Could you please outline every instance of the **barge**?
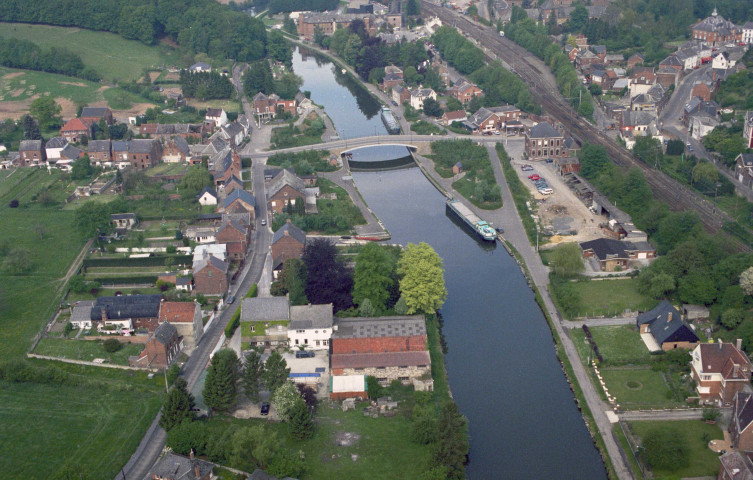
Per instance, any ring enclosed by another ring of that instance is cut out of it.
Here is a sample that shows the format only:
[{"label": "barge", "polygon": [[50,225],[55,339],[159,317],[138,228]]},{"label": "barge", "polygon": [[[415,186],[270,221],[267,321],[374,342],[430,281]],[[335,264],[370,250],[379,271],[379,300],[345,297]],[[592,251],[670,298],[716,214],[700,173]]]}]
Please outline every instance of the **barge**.
[{"label": "barge", "polygon": [[482,220],[463,204],[457,200],[449,198],[446,203],[448,208],[449,208],[454,212],[467,224],[483,239],[487,241],[496,241],[497,237],[497,233],[487,222]]},{"label": "barge", "polygon": [[386,106],[383,106],[381,112],[381,117],[382,121],[386,128],[389,134],[393,135],[400,134],[401,130],[399,124],[395,118],[390,108]]}]

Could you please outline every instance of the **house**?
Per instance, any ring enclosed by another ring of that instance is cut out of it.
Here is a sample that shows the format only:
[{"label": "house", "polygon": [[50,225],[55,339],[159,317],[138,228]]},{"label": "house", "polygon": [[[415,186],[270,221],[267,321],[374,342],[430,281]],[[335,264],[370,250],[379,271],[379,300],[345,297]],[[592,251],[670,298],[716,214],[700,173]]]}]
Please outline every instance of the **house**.
[{"label": "house", "polygon": [[640,65],[644,63],[645,59],[643,55],[639,53],[636,53],[629,57],[627,61],[627,68],[630,69],[634,68],[635,66]]},{"label": "house", "polygon": [[162,149],[160,142],[155,139],[135,139],[128,142],[128,157],[131,167],[135,169],[147,169],[155,166],[161,161]]},{"label": "house", "polygon": [[393,65],[385,67],[385,75],[380,83],[380,88],[385,92],[395,87],[395,86],[402,85],[404,80],[403,71],[399,68]]},{"label": "house", "polygon": [[656,74],[656,83],[661,85],[666,88],[670,88],[672,85],[677,86],[680,76],[680,71],[668,66],[663,66],[659,68]]},{"label": "house", "polygon": [[59,137],[54,137],[47,141],[45,145],[45,155],[47,160],[56,160],[61,158],[60,154],[63,149],[68,145],[68,141],[64,137],[58,136]]},{"label": "house", "polygon": [[457,175],[463,172],[463,166],[461,162],[458,162],[454,164],[452,168],[453,175]]},{"label": "house", "polygon": [[267,190],[267,201],[271,212],[276,213],[282,213],[289,205],[295,207],[296,201],[305,202],[305,188],[303,180],[287,169],[282,169],[271,181]]},{"label": "house", "polygon": [[644,70],[630,75],[628,88],[631,98],[642,93],[646,93],[655,82],[656,78],[652,68],[648,70]]},{"label": "house", "polygon": [[183,233],[184,237],[199,244],[214,244],[215,240],[216,230],[215,226],[188,226]]},{"label": "house", "polygon": [[289,302],[286,297],[258,297],[243,299],[241,310],[241,323],[249,323],[250,336],[249,343],[251,347],[275,347],[288,345],[288,326],[290,319],[290,311]]},{"label": "house", "polygon": [[238,178],[239,177],[234,174],[227,179],[222,187],[226,195],[228,195],[234,191],[234,190],[239,189],[244,190],[244,185],[243,181]]},{"label": "house", "polygon": [[717,70],[726,70],[732,68],[736,65],[736,61],[730,58],[729,53],[725,51],[714,53],[712,60],[712,69]]},{"label": "house", "polygon": [[563,148],[564,135],[558,131],[550,124],[546,122],[540,122],[525,133],[525,154],[529,160],[539,160],[567,156],[567,149]]},{"label": "house", "polygon": [[112,141],[111,144],[112,154],[112,158],[115,163],[119,165],[126,164],[130,165],[128,161],[128,149],[129,141]]},{"label": "house", "polygon": [[750,458],[743,453],[737,450],[731,450],[726,452],[719,457],[720,463],[720,470],[716,480],[753,480],[753,463]]},{"label": "house", "polygon": [[720,123],[716,118],[710,117],[706,114],[701,113],[701,114],[692,115],[690,119],[689,129],[692,137],[697,140],[700,140],[714,130]]},{"label": "house", "polygon": [[317,305],[290,306],[290,322],[288,326],[288,337],[291,348],[295,346],[301,346],[305,345],[310,350],[328,350],[333,327],[333,303]]},{"label": "house", "polygon": [[729,427],[730,438],[732,447],[748,455],[753,454],[753,394],[746,392],[738,392],[735,396],[733,406],[732,415]]},{"label": "house", "polygon": [[510,130],[510,126],[520,118],[521,111],[515,107],[508,105],[504,105],[499,107],[481,107],[463,123],[464,127],[474,134],[483,134],[489,132],[498,131],[503,128]]},{"label": "house", "polygon": [[685,69],[685,65],[674,53],[660,62],[659,63],[659,69],[670,68],[680,74]]},{"label": "house", "polygon": [[447,93],[464,104],[479,96],[483,96],[483,91],[475,85],[466,81],[463,81],[449,88]]},{"label": "house", "polygon": [[142,352],[139,356],[133,356],[129,358],[129,365],[136,367],[166,369],[172,363],[183,348],[183,338],[179,335],[176,327],[172,324],[168,322],[164,322],[157,327],[146,343]]},{"label": "house", "polygon": [[442,124],[448,126],[455,122],[463,122],[467,120],[467,113],[463,110],[458,110],[450,112],[444,112],[441,118]]},{"label": "house", "polygon": [[285,261],[291,258],[299,258],[302,256],[306,241],[306,234],[296,226],[288,219],[284,226],[274,232],[271,244],[271,253],[275,278],[277,278],[277,274],[282,268]]},{"label": "house", "polygon": [[646,242],[634,242],[603,238],[593,240],[581,243],[580,244],[584,259],[593,258],[599,262],[599,270],[609,272],[628,269],[630,260],[645,259],[650,259],[655,257],[655,250]]},{"label": "house", "polygon": [[236,122],[232,122],[225,125],[220,128],[219,135],[222,139],[229,143],[233,148],[237,147],[242,144],[245,137],[245,130],[240,124]]},{"label": "house", "polygon": [[198,201],[202,206],[213,205],[217,205],[218,195],[215,190],[210,187],[205,187],[198,196]]},{"label": "house", "polygon": [[205,295],[220,296],[226,293],[229,285],[228,276],[229,267],[228,263],[212,255],[210,255],[195,263],[193,267],[194,287],[195,292]]},{"label": "house", "polygon": [[211,72],[211,67],[209,64],[202,62],[198,62],[189,67],[189,71],[193,73],[204,72]]},{"label": "house", "polygon": [[301,92],[298,92],[295,96],[296,110],[297,114],[301,115],[314,106],[313,102]]},{"label": "house", "polygon": [[83,121],[90,124],[94,124],[104,120],[106,124],[111,125],[114,123],[114,118],[111,110],[106,107],[84,107],[81,112],[79,118]]},{"label": "house", "polygon": [[743,137],[745,141],[746,148],[753,148],[753,111],[747,111],[745,114],[745,119],[743,133]]},{"label": "house", "polygon": [[59,160],[63,161],[65,160],[74,161],[79,158],[83,156],[84,152],[80,149],[73,146],[68,144],[61,150]]},{"label": "house", "polygon": [[110,162],[112,161],[112,155],[111,150],[112,142],[109,140],[90,140],[87,146],[88,154],[91,162],[97,165]]},{"label": "house", "polygon": [[622,115],[620,125],[620,134],[624,137],[632,137],[643,136],[654,132],[656,125],[656,113],[649,111],[638,111],[628,110],[621,113]]},{"label": "house", "polygon": [[134,213],[122,213],[118,214],[110,214],[112,224],[115,230],[126,232],[125,231],[129,230],[138,223],[138,219]]},{"label": "house", "polygon": [[239,188],[234,190],[229,194],[227,195],[223,202],[223,211],[230,213],[249,213],[252,221],[255,219],[255,197],[250,193],[245,190]]},{"label": "house", "polygon": [[218,244],[213,243],[209,244],[205,244],[197,245],[194,249],[192,261],[193,268],[195,267],[203,260],[204,260],[210,256],[212,256],[222,261],[227,261],[227,248],[225,244]]},{"label": "house", "polygon": [[69,143],[76,143],[81,142],[84,137],[90,138],[92,135],[92,123],[85,121],[80,118],[73,118],[63,125],[60,130],[60,135],[64,137]]},{"label": "house", "polygon": [[191,157],[189,145],[185,138],[177,135],[165,140],[162,155],[162,160],[166,163],[175,163],[186,162]]},{"label": "house", "polygon": [[200,460],[194,459],[192,454],[189,458],[168,452],[157,461],[148,474],[148,478],[152,480],[208,480],[213,477],[213,472],[214,464]]},{"label": "house", "polygon": [[392,100],[400,105],[404,104],[410,101],[410,90],[406,87],[399,85],[392,87]]},{"label": "house", "polygon": [[714,404],[721,407],[731,405],[737,393],[742,391],[745,387],[750,385],[751,374],[753,370],[749,359],[741,350],[741,339],[737,339],[737,345],[730,343],[701,343],[696,346],[692,352],[691,371],[701,403]]},{"label": "house", "polygon": [[630,110],[637,111],[656,112],[657,108],[657,101],[653,96],[648,93],[644,93],[636,96],[631,99]]},{"label": "house", "polygon": [[595,63],[599,63],[601,59],[594,53],[588,49],[581,49],[576,55],[575,62],[577,68],[581,70]]},{"label": "house", "polygon": [[193,286],[191,278],[186,276],[176,277],[176,290],[190,292],[193,290]]},{"label": "house", "polygon": [[233,219],[229,219],[224,222],[216,232],[216,243],[226,245],[227,258],[231,260],[240,261],[244,260],[246,256],[246,252],[249,246],[251,238],[251,229],[247,226]]},{"label": "house", "polygon": [[713,46],[722,45],[729,43],[736,43],[742,41],[742,30],[733,23],[718,15],[717,9],[715,7],[711,16],[699,22],[691,27],[693,40],[699,40]]},{"label": "house", "polygon": [[437,96],[433,89],[429,88],[419,88],[410,92],[410,103],[411,107],[417,110],[423,109],[423,105],[425,100],[429,98],[436,100]]},{"label": "house", "polygon": [[689,70],[694,69],[701,65],[701,58],[699,55],[697,50],[691,48],[687,48],[676,51],[675,55],[682,65],[683,70]]},{"label": "house", "polygon": [[[419,380],[427,380],[431,374],[431,360],[426,347],[427,336],[424,316],[407,316],[352,318],[337,319],[332,333],[330,363],[331,371],[333,376],[368,375],[375,376],[381,385],[387,385],[395,379],[406,385]],[[429,383],[428,390],[432,389],[433,385]]]},{"label": "house", "polygon": [[176,328],[178,335],[182,336],[188,347],[192,348],[197,345],[203,333],[204,328],[201,307],[197,302],[181,302],[163,301],[160,306],[159,315],[159,323],[169,322]]},{"label": "house", "polygon": [[742,36],[741,41],[748,45],[753,45],[753,21],[749,21],[744,24],[741,28],[742,32]]},{"label": "house", "polygon": [[375,16],[370,14],[340,14],[328,12],[321,13],[315,12],[309,12],[298,15],[297,24],[297,34],[310,41],[314,38],[315,31],[318,27],[322,34],[326,36],[331,36],[339,28],[348,28],[353,21],[358,20],[363,21],[367,33],[372,36],[376,33]]},{"label": "house", "polygon": [[554,165],[556,170],[560,175],[564,175],[570,173],[579,173],[581,168],[579,160],[576,156],[568,156],[566,157],[558,157],[554,159]]},{"label": "house", "polygon": [[205,117],[205,121],[209,123],[213,123],[216,127],[220,127],[228,122],[227,115],[224,109],[208,108]]},{"label": "house", "polygon": [[679,312],[667,300],[663,300],[658,306],[651,310],[638,315],[636,322],[642,337],[651,350],[662,350],[666,351],[679,348],[689,349],[694,348],[699,341],[698,337],[690,326],[683,321]]},{"label": "house", "polygon": [[216,188],[221,189],[231,176],[239,176],[242,168],[241,158],[238,154],[233,152],[230,146],[226,146],[223,150],[210,158],[208,162],[209,169],[212,174],[214,182]]},{"label": "house", "polygon": [[276,102],[270,101],[269,97],[262,92],[258,92],[253,98],[252,101],[255,114],[261,119],[269,119],[275,117],[277,113],[277,109]]},{"label": "house", "polygon": [[94,300],[90,301],[77,301],[71,308],[71,314],[68,322],[76,329],[91,329],[93,325],[91,314],[92,309],[94,305]]},{"label": "house", "polygon": [[127,295],[98,297],[91,310],[90,317],[93,324],[97,324],[99,330],[114,330],[118,328],[124,328],[130,330],[134,328],[145,328],[153,332],[159,325],[158,321],[161,295],[155,294],[153,295]]}]

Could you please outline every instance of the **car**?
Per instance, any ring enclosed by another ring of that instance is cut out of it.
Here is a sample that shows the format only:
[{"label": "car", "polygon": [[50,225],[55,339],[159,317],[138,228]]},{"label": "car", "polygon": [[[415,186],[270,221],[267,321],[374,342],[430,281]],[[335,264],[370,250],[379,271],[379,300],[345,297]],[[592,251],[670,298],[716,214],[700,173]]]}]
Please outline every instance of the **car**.
[{"label": "car", "polygon": [[232,295],[228,297],[226,302],[227,304],[231,304],[234,303],[235,299],[235,297],[236,296]]},{"label": "car", "polygon": [[493,135],[500,135],[501,133],[497,130],[496,129],[493,133],[495,134]]},{"label": "car", "polygon": [[539,193],[546,195],[552,194],[553,192],[554,191],[550,188],[541,188],[537,191],[539,191]]},{"label": "car", "polygon": [[267,222],[266,223],[266,219],[262,219],[261,221],[261,225],[264,226],[265,226]]},{"label": "car", "polygon": [[297,351],[296,352],[296,358],[311,358],[315,357],[315,353],[313,351],[299,350]]},{"label": "car", "polygon": [[262,416],[265,416],[269,414],[270,406],[271,405],[267,402],[263,402],[261,405],[261,407],[260,412]]},{"label": "car", "polygon": [[504,230],[500,227],[496,227],[495,229],[497,233],[503,234],[504,232]]},{"label": "car", "polygon": [[398,103],[397,102],[393,100],[392,102],[391,102],[393,106],[398,106]]},{"label": "car", "polygon": [[553,163],[554,160],[551,158],[547,158],[546,161],[546,163]]},{"label": "car", "polygon": [[533,167],[531,165],[525,164],[521,166],[521,170],[524,171],[533,171]]},{"label": "car", "polygon": [[532,174],[527,177],[531,180],[534,181],[540,180],[538,179],[542,178],[537,174]]},{"label": "car", "polygon": [[543,179],[540,180],[535,182],[535,185],[539,186],[543,185],[546,186],[547,184],[547,182]]},{"label": "car", "polygon": [[694,151],[694,147],[692,145],[688,145],[687,147],[688,151],[692,152]]}]

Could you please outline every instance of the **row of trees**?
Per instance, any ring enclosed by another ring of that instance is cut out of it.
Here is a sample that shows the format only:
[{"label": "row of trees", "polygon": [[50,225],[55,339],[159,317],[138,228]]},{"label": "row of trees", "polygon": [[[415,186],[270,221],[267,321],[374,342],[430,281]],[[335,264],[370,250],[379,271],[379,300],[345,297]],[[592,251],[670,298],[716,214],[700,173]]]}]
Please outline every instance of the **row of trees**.
[{"label": "row of trees", "polygon": [[101,78],[96,71],[85,66],[80,56],[66,49],[57,47],[43,48],[30,41],[11,38],[4,38],[0,45],[0,65],[8,67],[42,71],[82,78],[93,81],[97,81]]},{"label": "row of trees", "polygon": [[263,22],[212,0],[79,0],[72,2],[57,3],[44,0],[8,0],[0,3],[0,19],[9,22],[20,22],[72,26],[115,33],[148,44],[155,44],[160,37],[165,35],[185,48],[197,52],[207,53],[211,57],[236,59],[242,61],[253,61],[264,57],[266,53],[266,32]]},{"label": "row of trees", "polygon": [[297,76],[291,71],[287,71],[279,76],[275,81],[269,63],[266,59],[253,63],[243,74],[242,80],[244,92],[248,97],[252,97],[260,92],[267,95],[276,94],[283,99],[293,99],[298,92],[303,82],[301,77]]},{"label": "row of trees", "polygon": [[269,0],[268,4],[268,8],[271,14],[275,14],[283,12],[306,11],[331,11],[336,10],[339,4],[338,0]]},{"label": "row of trees", "polygon": [[191,72],[187,70],[181,70],[179,80],[183,94],[187,97],[196,98],[200,100],[215,99],[222,99],[231,98],[234,93],[234,88],[228,77],[215,71],[207,72]]}]

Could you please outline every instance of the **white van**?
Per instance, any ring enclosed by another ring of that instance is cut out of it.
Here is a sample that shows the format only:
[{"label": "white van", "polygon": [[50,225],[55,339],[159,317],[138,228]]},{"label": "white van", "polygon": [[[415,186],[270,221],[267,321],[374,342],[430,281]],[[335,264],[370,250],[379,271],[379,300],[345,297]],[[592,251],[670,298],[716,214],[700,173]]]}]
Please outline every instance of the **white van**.
[{"label": "white van", "polygon": [[549,195],[553,193],[553,189],[547,187],[538,190],[539,192],[540,193],[544,195]]}]

